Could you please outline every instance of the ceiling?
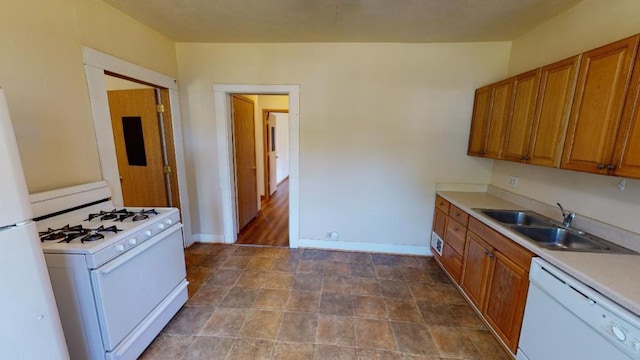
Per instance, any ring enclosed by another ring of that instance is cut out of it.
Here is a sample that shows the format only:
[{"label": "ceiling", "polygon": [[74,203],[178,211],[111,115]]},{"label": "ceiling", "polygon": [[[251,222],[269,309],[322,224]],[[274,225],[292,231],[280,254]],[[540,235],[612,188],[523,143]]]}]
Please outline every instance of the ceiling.
[{"label": "ceiling", "polygon": [[177,42],[259,43],[272,42],[442,42],[508,41],[512,40],[537,25],[577,4],[583,0],[152,0],[103,0],[107,3]]}]

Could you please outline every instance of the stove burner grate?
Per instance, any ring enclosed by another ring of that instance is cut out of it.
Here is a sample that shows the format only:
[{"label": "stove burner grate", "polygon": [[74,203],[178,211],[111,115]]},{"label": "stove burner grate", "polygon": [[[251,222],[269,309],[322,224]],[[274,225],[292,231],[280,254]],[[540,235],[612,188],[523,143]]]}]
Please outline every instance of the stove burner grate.
[{"label": "stove burner grate", "polygon": [[41,242],[54,241],[60,243],[64,242],[68,243],[77,238],[83,236],[80,240],[83,243],[104,239],[102,232],[109,232],[116,233],[123,230],[117,228],[116,225],[107,227],[101,226],[97,228],[93,229],[84,228],[82,225],[77,225],[72,227],[66,224],[64,227],[57,229],[48,228],[48,230],[43,232],[39,232]]},{"label": "stove burner grate", "polygon": [[123,222],[130,218],[132,222],[139,221],[147,219],[152,215],[158,215],[158,212],[154,209],[147,209],[149,210],[142,209],[141,211],[135,212],[123,208],[119,210],[114,209],[111,211],[101,211],[98,213],[90,213],[85,221],[92,221],[96,220],[103,221],[108,221],[110,220]]}]

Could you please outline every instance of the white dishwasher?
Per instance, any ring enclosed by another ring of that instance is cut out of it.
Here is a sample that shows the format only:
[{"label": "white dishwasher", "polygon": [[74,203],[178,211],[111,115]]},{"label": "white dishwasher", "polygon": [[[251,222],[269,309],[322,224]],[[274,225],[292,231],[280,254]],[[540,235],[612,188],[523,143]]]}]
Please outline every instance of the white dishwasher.
[{"label": "white dishwasher", "polygon": [[530,284],[516,360],[619,360],[640,359],[640,317],[612,302],[599,293],[541,259],[533,258],[530,272]]}]

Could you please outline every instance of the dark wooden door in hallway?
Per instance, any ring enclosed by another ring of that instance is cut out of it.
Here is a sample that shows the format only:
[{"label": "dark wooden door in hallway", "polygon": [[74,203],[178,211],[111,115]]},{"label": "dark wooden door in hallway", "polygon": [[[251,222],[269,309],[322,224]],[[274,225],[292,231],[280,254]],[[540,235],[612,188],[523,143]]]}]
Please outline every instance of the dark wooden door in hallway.
[{"label": "dark wooden door in hallway", "polygon": [[289,180],[287,179],[278,185],[276,192],[262,204],[262,208],[257,217],[247,224],[241,231],[238,237],[237,244],[244,244],[274,246],[285,247],[289,247],[289,235],[288,231],[289,221]]}]

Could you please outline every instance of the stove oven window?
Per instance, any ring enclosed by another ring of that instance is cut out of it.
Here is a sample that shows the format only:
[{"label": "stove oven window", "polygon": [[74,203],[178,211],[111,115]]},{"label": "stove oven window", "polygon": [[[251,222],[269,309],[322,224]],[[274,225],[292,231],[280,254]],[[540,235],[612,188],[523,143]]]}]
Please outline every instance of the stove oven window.
[{"label": "stove oven window", "polygon": [[122,121],[125,145],[129,166],[147,166],[147,163],[141,117],[122,117]]}]

